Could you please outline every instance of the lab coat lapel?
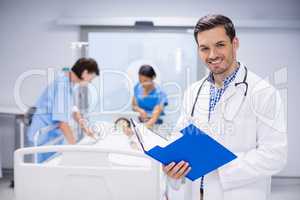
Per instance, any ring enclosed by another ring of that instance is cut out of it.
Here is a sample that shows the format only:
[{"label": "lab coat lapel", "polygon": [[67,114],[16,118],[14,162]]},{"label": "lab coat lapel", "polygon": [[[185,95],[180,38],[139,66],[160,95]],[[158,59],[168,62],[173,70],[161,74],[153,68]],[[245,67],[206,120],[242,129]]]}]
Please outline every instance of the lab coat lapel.
[{"label": "lab coat lapel", "polygon": [[221,110],[227,117],[227,119],[232,120],[239,110],[242,103],[244,99],[244,88],[241,86],[235,86],[235,84],[243,81],[245,73],[245,69],[243,65],[241,63],[240,68],[235,79],[228,87],[225,91],[218,105],[220,108],[221,106]]},{"label": "lab coat lapel", "polygon": [[240,68],[237,73],[236,77],[233,82],[230,83],[228,87],[225,91],[221,98],[221,101],[226,101],[236,93],[237,89],[235,85],[235,83],[242,82],[244,77],[245,71],[244,67],[241,63],[240,65]]},{"label": "lab coat lapel", "polygon": [[231,83],[227,88],[221,98],[220,102],[224,101],[222,102],[225,102],[226,101],[233,96],[236,92],[236,86],[235,88],[234,83]]},{"label": "lab coat lapel", "polygon": [[195,109],[194,122],[196,126],[197,126],[204,131],[207,129],[208,129],[208,123],[209,107],[210,89],[210,85],[208,81],[206,81],[202,88],[200,95],[199,95]]}]

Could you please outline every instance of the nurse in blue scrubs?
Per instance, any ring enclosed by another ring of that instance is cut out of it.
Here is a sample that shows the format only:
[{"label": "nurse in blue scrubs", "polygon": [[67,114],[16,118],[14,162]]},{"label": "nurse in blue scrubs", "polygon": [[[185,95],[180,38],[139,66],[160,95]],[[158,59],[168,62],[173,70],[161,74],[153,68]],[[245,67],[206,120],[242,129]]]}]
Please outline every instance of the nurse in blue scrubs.
[{"label": "nurse in blue scrubs", "polygon": [[[76,138],[70,126],[70,121],[72,117],[77,121],[85,134],[89,136],[93,137],[93,134],[89,128],[83,123],[84,121],[74,103],[74,88],[75,84],[85,85],[92,81],[95,77],[99,75],[99,70],[96,61],[90,58],[80,58],[70,70],[65,70],[61,71],[52,83],[47,87],[39,98],[35,106],[36,110],[33,116],[32,121],[27,131],[27,135],[30,146],[36,145],[40,146],[59,136],[63,135],[65,140],[64,143],[69,144],[76,144]],[[55,129],[39,136],[37,141],[34,139],[36,134],[41,130],[48,127],[53,127]],[[38,162],[42,161],[49,157],[49,154],[39,155]]]},{"label": "nurse in blue scrubs", "polygon": [[141,122],[144,122],[147,127],[152,128],[154,124],[162,124],[161,116],[165,114],[164,109],[168,104],[166,93],[161,89],[161,87],[155,84],[154,80],[156,77],[156,73],[151,65],[142,65],[140,68],[138,73],[139,77],[139,83],[136,84],[134,88],[134,96],[132,100],[132,106],[133,110],[139,113],[139,118]]}]

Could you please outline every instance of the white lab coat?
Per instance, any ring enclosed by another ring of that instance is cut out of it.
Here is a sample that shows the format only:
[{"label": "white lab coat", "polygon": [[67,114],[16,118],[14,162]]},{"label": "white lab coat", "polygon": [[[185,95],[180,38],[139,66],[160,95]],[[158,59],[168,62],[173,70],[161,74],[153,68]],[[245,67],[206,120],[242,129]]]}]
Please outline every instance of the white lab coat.
[{"label": "white lab coat", "polygon": [[[284,117],[284,107],[279,94],[269,83],[248,70],[247,82],[249,86],[246,98],[243,100],[245,89],[244,83],[235,88],[234,83],[244,80],[245,70],[242,64],[235,79],[227,88],[211,115],[209,123],[208,119],[209,91],[210,86],[207,80],[203,86],[197,102],[193,119],[190,118],[193,104],[198,90],[204,79],[195,83],[185,92],[182,109],[182,113],[177,125],[177,129],[181,129],[188,125],[191,121],[197,126],[203,130],[238,156],[238,158],[214,171],[205,176],[204,181],[204,200],[264,200],[269,199],[271,180],[271,176],[279,172],[285,165],[287,158],[287,146],[286,125]],[[180,187],[184,187],[186,200],[199,200],[200,178],[196,181],[182,180],[177,181],[169,179],[170,184],[175,190]]]}]

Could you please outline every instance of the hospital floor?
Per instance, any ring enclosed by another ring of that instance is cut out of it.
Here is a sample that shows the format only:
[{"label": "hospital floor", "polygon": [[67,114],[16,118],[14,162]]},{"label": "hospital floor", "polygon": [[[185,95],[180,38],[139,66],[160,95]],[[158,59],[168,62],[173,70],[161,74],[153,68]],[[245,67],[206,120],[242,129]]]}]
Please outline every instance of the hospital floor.
[{"label": "hospital floor", "polygon": [[[298,179],[276,179],[278,178],[272,180],[272,187],[271,200],[300,200],[300,178]],[[9,187],[10,183],[10,179],[0,179],[0,200],[12,200],[16,199],[14,198],[13,189]]]}]

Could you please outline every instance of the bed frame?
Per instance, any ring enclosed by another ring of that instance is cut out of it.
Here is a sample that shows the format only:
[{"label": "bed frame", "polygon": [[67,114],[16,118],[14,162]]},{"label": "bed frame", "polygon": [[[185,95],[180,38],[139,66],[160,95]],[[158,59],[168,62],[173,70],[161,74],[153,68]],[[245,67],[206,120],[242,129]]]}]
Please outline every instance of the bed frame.
[{"label": "bed frame", "polygon": [[[139,200],[158,200],[161,198],[160,175],[160,166],[156,161],[152,160],[140,152],[115,150],[116,149],[108,149],[92,146],[68,145],[60,146],[46,146],[27,148],[23,148],[15,151],[14,173],[15,183],[15,192],[16,200],[52,200],[56,199],[61,200]],[[29,154],[44,153],[46,152],[56,152],[62,154],[53,160],[43,163],[28,163],[24,162],[24,156]],[[142,159],[150,163],[146,165],[122,164],[111,161],[111,155],[117,155],[131,157],[135,159]]]}]

